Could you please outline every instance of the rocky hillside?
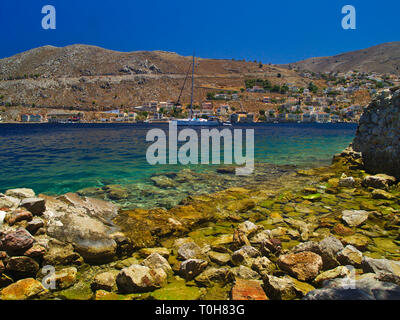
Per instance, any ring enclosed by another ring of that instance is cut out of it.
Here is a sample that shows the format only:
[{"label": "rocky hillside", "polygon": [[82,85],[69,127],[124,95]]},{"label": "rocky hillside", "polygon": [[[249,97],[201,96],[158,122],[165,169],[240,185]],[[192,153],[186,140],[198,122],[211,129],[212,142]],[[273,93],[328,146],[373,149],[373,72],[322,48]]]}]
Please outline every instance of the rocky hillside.
[{"label": "rocky hillside", "polygon": [[[16,105],[52,107],[75,107],[84,110],[98,110],[123,106],[134,106],[150,100],[164,101],[170,99],[177,99],[186,74],[191,64],[191,57],[184,57],[174,53],[160,51],[123,53],[85,45],[73,45],[61,48],[47,46],[34,49],[0,60],[0,95],[5,103]],[[293,71],[278,67],[251,62],[228,60],[200,59],[196,60],[195,101],[205,100],[207,92],[220,89],[238,90],[243,87],[245,78],[268,78],[274,84],[292,83],[305,86],[308,82]],[[186,86],[182,102],[188,102],[190,94],[189,86]],[[279,72],[281,77],[276,77]]]},{"label": "rocky hillside", "polygon": [[291,66],[295,66],[302,70],[309,70],[315,72],[345,72],[349,70],[357,70],[365,72],[392,73],[400,74],[400,42],[390,42],[365,49],[341,54],[330,57],[318,57],[305,60],[291,64]]}]

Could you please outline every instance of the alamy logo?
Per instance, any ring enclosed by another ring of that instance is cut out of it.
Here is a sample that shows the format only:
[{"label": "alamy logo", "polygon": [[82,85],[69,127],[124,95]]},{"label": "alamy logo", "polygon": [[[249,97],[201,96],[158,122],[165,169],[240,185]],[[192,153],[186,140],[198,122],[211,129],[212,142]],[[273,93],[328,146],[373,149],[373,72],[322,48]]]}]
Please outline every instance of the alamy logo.
[{"label": "alamy logo", "polygon": [[[201,129],[199,138],[197,131],[189,128],[178,131],[176,123],[172,122],[169,124],[168,141],[168,160],[167,157],[167,136],[163,129],[152,129],[147,132],[146,139],[147,142],[153,142],[148,148],[146,154],[147,162],[152,165],[161,164],[180,164],[184,165],[191,164],[199,164],[199,158],[201,164],[210,164],[210,150],[211,152],[211,164],[221,164],[221,141],[223,138],[223,154],[224,164],[230,164],[245,165],[236,169],[236,175],[249,175],[253,173],[254,169],[254,129],[248,129],[244,130],[246,139],[245,156],[243,156],[243,129],[237,129],[232,130],[228,129],[219,130],[215,128],[213,129]],[[180,146],[178,151],[178,142],[186,142]],[[199,157],[199,144],[201,153]]]},{"label": "alamy logo", "polygon": [[42,18],[42,20],[41,24],[43,29],[46,30],[50,29],[55,30],[56,28],[56,10],[54,6],[50,5],[45,5],[42,9],[41,13],[43,14],[47,14]]},{"label": "alamy logo", "polygon": [[347,5],[342,8],[342,14],[346,14],[347,15],[343,17],[342,22],[342,28],[346,30],[351,29],[355,30],[356,28],[356,10],[354,6],[350,5]]}]

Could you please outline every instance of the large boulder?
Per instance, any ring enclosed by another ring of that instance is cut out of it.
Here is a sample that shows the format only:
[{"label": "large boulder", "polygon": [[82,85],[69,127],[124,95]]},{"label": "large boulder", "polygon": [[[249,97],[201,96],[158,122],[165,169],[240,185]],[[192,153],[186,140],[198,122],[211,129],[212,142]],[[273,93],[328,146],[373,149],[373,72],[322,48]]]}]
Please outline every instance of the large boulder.
[{"label": "large boulder", "polygon": [[35,240],[32,236],[27,230],[20,228],[15,231],[11,231],[7,233],[0,238],[0,249],[6,251],[10,255],[21,255],[27,250],[32,247]]},{"label": "large boulder", "polygon": [[44,216],[47,221],[47,234],[51,237],[63,242],[72,244],[77,252],[88,262],[98,264],[107,263],[113,259],[117,252],[117,243],[113,238],[113,234],[116,229],[111,220],[118,214],[118,209],[115,205],[101,200],[89,198],[81,198],[75,194],[67,194],[57,198],[46,197],[46,205],[47,209]]},{"label": "large boulder", "polygon": [[375,259],[367,257],[364,257],[362,264],[363,271],[368,272],[375,273],[380,279],[384,279],[386,281],[395,283],[400,285],[400,262],[392,260],[384,259]]},{"label": "large boulder", "polygon": [[393,92],[384,89],[376,98],[375,97],[364,111],[360,119],[356,134],[352,144],[353,149],[357,152],[361,152],[365,169],[372,174],[383,173],[391,175],[398,179],[400,178],[400,141],[399,136],[400,123],[399,119],[400,109],[398,103],[400,94],[400,90]]},{"label": "large boulder", "polygon": [[45,199],[36,197],[32,197],[34,198],[25,198],[21,200],[20,206],[26,209],[32,213],[34,215],[40,215],[46,210]]},{"label": "large boulder", "polygon": [[390,186],[394,184],[396,182],[396,178],[393,177],[385,174],[378,174],[376,175],[372,175],[365,177],[362,181],[362,185],[365,187],[370,187],[378,189],[386,189]]},{"label": "large boulder", "polygon": [[321,269],[323,264],[321,256],[312,252],[305,251],[298,253],[281,255],[278,260],[278,266],[283,270],[288,272],[296,278],[301,281],[306,281],[313,280],[318,274]]},{"label": "large boulder", "polygon": [[5,192],[5,195],[20,199],[29,198],[33,198],[35,197],[35,193],[32,189],[26,188],[18,188],[16,189],[10,189]]},{"label": "large boulder", "polygon": [[141,292],[152,291],[165,285],[167,281],[167,275],[163,269],[150,269],[149,267],[135,264],[127,268],[122,269],[119,273],[116,278],[116,282],[119,290],[123,293],[132,293]]},{"label": "large boulder", "polygon": [[7,260],[6,269],[7,273],[8,273],[15,277],[19,279],[29,277],[35,277],[37,273],[39,270],[39,264],[33,259],[29,257],[25,256],[15,256],[8,259]]},{"label": "large boulder", "polygon": [[23,300],[35,298],[46,292],[46,290],[40,282],[32,278],[28,278],[26,279],[20,280],[12,284],[1,290],[0,295],[0,300]]}]

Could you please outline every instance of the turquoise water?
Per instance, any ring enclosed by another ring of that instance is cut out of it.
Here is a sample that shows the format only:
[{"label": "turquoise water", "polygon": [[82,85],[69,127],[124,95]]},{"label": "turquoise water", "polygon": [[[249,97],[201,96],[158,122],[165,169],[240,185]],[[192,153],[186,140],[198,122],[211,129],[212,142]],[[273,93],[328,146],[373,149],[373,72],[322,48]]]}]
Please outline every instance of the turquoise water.
[{"label": "turquoise water", "polygon": [[[155,174],[180,170],[189,166],[175,165],[149,165],[146,160],[146,149],[151,144],[145,141],[146,132],[155,126],[140,124],[0,124],[0,193],[10,188],[25,187],[34,189],[37,193],[60,194],[90,187],[99,187],[112,184],[128,185],[138,183],[150,183],[149,178]],[[352,140],[357,126],[353,124],[258,124],[253,126],[237,127],[244,129],[255,128],[255,160],[259,163],[263,162],[280,165],[291,164],[301,167],[311,167],[329,164],[334,154],[344,149]],[[215,171],[216,165],[191,165],[191,169],[202,172]],[[169,126],[160,125],[160,128],[167,130]]]}]

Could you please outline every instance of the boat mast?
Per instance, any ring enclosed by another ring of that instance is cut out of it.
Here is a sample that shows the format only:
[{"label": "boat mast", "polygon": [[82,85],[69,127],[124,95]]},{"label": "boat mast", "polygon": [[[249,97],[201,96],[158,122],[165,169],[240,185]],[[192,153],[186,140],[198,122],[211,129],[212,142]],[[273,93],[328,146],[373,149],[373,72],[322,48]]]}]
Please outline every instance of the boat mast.
[{"label": "boat mast", "polygon": [[195,60],[195,51],[193,54],[192,71],[192,82],[191,95],[190,112],[190,119],[192,119],[193,115],[193,97],[194,81],[194,76]]}]

